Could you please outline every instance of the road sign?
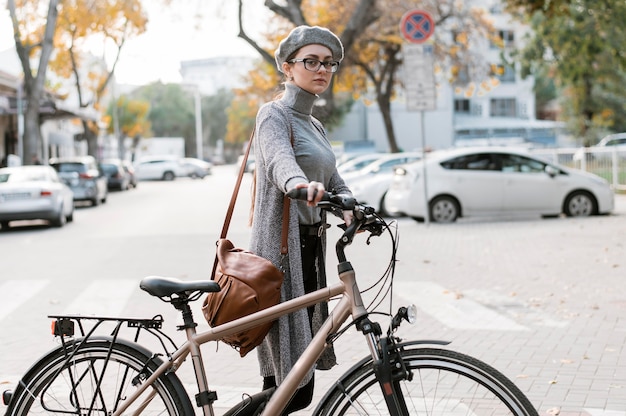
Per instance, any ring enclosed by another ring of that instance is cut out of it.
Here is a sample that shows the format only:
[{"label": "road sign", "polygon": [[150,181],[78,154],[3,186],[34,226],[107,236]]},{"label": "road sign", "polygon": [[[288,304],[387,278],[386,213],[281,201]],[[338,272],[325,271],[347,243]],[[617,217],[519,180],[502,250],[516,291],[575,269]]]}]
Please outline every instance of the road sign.
[{"label": "road sign", "polygon": [[425,42],[433,34],[435,27],[434,21],[433,20],[429,13],[421,10],[412,10],[405,13],[401,19],[400,26],[400,31],[405,39],[410,42],[419,44]]},{"label": "road sign", "polygon": [[404,79],[407,107],[408,111],[427,111],[436,109],[436,88],[433,69],[434,61],[434,51],[432,45],[406,44],[403,47],[403,57]]}]

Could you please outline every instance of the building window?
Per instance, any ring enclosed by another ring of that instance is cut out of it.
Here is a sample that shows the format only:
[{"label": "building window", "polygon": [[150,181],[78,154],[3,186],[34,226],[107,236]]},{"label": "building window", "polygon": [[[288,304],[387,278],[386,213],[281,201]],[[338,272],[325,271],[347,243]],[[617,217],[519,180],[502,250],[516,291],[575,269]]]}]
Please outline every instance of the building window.
[{"label": "building window", "polygon": [[514,98],[505,98],[499,99],[495,98],[491,99],[490,106],[490,117],[516,117],[516,102]]},{"label": "building window", "polygon": [[455,113],[459,113],[468,114],[470,113],[470,100],[468,99],[455,99],[454,102],[454,109]]},{"label": "building window", "polygon": [[514,83],[516,80],[515,72],[515,68],[511,65],[507,65],[493,64],[491,67],[491,75],[496,77],[502,83]]},{"label": "building window", "polygon": [[491,42],[490,49],[510,48],[514,46],[515,36],[513,31],[509,30],[497,30],[497,40]]}]

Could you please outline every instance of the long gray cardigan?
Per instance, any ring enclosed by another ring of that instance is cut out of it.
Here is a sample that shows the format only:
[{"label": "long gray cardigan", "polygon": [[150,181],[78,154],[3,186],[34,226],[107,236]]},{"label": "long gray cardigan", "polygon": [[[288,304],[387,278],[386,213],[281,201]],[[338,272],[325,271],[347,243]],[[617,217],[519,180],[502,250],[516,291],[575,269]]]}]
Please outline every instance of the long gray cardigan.
[{"label": "long gray cardigan", "polygon": [[[285,279],[281,289],[281,301],[304,295],[302,264],[300,248],[298,204],[291,200],[289,220],[288,251],[287,259],[280,254],[283,202],[284,194],[298,183],[308,183],[309,179],[297,163],[294,146],[297,154],[299,138],[315,136],[331,149],[324,130],[320,122],[310,115],[310,111],[316,97],[288,82],[285,94],[280,100],[270,102],[261,107],[257,115],[256,133],[254,139],[256,184],[255,203],[250,244],[250,250],[256,254],[268,259],[285,271]],[[311,340],[307,311],[304,309],[279,319],[273,326],[263,343],[257,349],[261,376],[276,376],[276,382],[280,384]],[[346,194],[351,193],[333,166],[333,172],[325,186],[327,190],[332,190]],[[302,112],[302,100],[311,101],[308,114]],[[314,323],[320,321],[320,309],[316,308]],[[301,384],[306,384],[312,378],[312,370]],[[289,136],[293,128],[294,148]]]}]

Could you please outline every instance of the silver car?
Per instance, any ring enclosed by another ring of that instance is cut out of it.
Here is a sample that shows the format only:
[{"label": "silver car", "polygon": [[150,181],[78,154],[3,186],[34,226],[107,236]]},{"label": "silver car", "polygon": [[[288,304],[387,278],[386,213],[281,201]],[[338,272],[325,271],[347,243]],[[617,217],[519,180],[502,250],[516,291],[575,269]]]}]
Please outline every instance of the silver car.
[{"label": "silver car", "polygon": [[94,157],[90,156],[78,156],[80,157],[58,158],[50,159],[50,165],[58,172],[59,176],[72,190],[74,194],[74,201],[90,201],[93,206],[106,202],[108,195],[107,177],[98,165]]},{"label": "silver car", "polygon": [[8,230],[10,221],[27,220],[46,220],[56,227],[61,227],[67,222],[73,221],[74,208],[72,191],[58,176],[55,170],[48,166],[21,166],[0,169],[0,224],[3,230]]}]

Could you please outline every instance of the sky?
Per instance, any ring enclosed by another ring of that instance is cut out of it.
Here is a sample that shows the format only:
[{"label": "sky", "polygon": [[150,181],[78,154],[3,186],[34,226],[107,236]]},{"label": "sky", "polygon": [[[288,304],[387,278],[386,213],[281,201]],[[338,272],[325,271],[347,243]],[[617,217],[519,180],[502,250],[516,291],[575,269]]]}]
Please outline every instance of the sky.
[{"label": "sky", "polygon": [[[115,72],[119,84],[143,85],[160,80],[165,83],[180,82],[180,61],[192,60],[223,56],[259,56],[244,40],[237,38],[238,26],[236,18],[238,2],[230,0],[172,0],[173,6],[163,6],[159,0],[144,0],[144,4],[149,20],[145,33],[128,41],[122,48],[122,53]],[[267,20],[269,13],[259,0],[244,1],[244,26],[252,39]],[[14,47],[11,22],[5,6],[6,2],[0,2],[0,52]],[[101,57],[104,50],[108,65],[114,57],[114,50],[103,48],[102,43],[95,43],[92,47],[92,52]]]}]

